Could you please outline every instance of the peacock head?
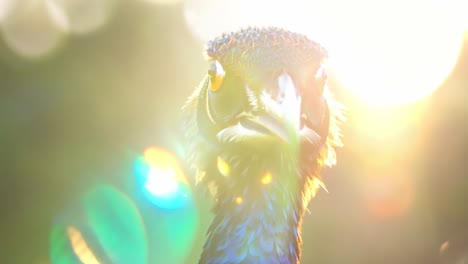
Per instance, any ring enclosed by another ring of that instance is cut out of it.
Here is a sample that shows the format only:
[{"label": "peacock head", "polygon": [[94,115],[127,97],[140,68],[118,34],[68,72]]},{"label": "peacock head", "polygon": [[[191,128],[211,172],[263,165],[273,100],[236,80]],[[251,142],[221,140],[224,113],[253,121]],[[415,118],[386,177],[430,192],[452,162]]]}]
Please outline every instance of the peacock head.
[{"label": "peacock head", "polygon": [[329,93],[326,88],[327,76],[325,65],[327,53],[323,47],[303,35],[277,28],[248,28],[236,32],[224,34],[208,42],[206,50],[209,64],[207,76],[203,83],[199,97],[197,121],[199,130],[203,137],[216,145],[226,148],[240,148],[254,152],[272,153],[276,151],[298,150],[310,157],[325,156],[322,161],[334,163],[331,147],[338,137],[335,127],[337,116],[336,104],[330,105]]}]

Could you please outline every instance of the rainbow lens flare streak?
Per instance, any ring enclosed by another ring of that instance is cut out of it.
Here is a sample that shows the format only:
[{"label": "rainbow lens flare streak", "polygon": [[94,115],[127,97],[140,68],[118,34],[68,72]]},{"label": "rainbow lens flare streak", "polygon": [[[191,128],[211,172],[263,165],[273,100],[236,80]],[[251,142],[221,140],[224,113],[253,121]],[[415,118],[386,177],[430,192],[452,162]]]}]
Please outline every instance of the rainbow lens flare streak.
[{"label": "rainbow lens flare streak", "polygon": [[87,192],[80,200],[78,204],[69,211],[63,213],[53,227],[50,236],[50,259],[52,264],[66,264],[85,263],[89,264],[112,263],[122,263],[143,264],[148,263],[148,241],[146,229],[142,216],[133,200],[121,191],[109,185],[97,185]]},{"label": "rainbow lens flare streak", "polygon": [[148,147],[140,157],[136,161],[134,167],[135,175],[142,194],[149,202],[162,209],[172,210],[184,207],[189,204],[191,194],[188,181],[177,157],[171,153],[159,147]]}]

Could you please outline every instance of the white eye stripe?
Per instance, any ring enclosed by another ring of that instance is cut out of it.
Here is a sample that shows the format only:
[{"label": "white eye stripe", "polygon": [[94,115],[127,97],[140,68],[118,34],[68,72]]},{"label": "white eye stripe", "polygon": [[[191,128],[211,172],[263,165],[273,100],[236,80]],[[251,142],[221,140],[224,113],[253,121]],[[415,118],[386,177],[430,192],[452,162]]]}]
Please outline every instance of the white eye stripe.
[{"label": "white eye stripe", "polygon": [[216,60],[210,64],[209,70],[208,68],[208,73],[210,77],[214,78],[218,76],[224,77],[225,73],[224,69],[220,63],[220,62]]},{"label": "white eye stripe", "polygon": [[222,66],[219,62],[220,61],[215,61],[216,71],[216,75],[220,75],[224,76],[225,74],[225,72]]},{"label": "white eye stripe", "polygon": [[206,113],[210,121],[214,124],[216,124],[216,123],[214,119],[211,114],[211,111],[209,101],[209,89],[206,89],[205,101]]},{"label": "white eye stripe", "polygon": [[327,77],[327,73],[325,68],[322,64],[319,69],[317,71],[315,75],[315,78],[318,79],[322,79]]}]

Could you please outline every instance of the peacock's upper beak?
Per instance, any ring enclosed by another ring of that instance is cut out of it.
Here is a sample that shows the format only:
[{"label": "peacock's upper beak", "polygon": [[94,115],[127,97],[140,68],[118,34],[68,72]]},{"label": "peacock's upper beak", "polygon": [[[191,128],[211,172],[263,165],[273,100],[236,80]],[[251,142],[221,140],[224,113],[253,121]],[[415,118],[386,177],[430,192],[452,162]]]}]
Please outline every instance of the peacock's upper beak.
[{"label": "peacock's upper beak", "polygon": [[291,77],[288,73],[283,73],[277,78],[278,90],[275,97],[264,91],[259,98],[260,102],[261,110],[247,113],[243,113],[238,116],[238,124],[228,127],[220,131],[217,136],[220,141],[225,142],[255,140],[256,142],[261,141],[276,141],[290,144],[296,143],[304,136],[309,139],[318,137],[317,133],[311,129],[301,124],[301,96]]},{"label": "peacock's upper beak", "polygon": [[273,97],[265,91],[260,98],[261,104],[263,109],[258,114],[247,117],[241,121],[241,124],[247,125],[251,123],[264,133],[265,135],[288,142],[297,138],[297,133],[299,130],[301,110],[301,98],[290,75],[286,73],[284,73],[278,77],[278,91],[277,96]]}]

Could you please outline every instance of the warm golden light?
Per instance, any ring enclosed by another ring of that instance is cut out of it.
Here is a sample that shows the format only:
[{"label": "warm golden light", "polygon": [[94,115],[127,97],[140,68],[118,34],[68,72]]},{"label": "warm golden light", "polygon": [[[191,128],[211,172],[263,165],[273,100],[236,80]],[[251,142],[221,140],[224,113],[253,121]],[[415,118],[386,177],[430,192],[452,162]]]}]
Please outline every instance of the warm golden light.
[{"label": "warm golden light", "polygon": [[270,184],[272,180],[272,174],[269,172],[268,172],[264,174],[261,180],[261,183],[265,185]]},{"label": "warm golden light", "polygon": [[[364,101],[374,105],[399,105],[419,101],[432,93],[445,79],[451,71],[457,59],[461,47],[463,29],[454,18],[452,13],[447,10],[442,2],[430,1],[401,1],[359,1],[366,9],[351,9],[354,11],[340,13],[341,18],[350,22],[340,35],[342,39],[331,40],[330,47],[332,54],[330,65],[335,71],[337,77],[348,88]],[[369,12],[368,7],[374,11]]]},{"label": "warm golden light", "polygon": [[185,14],[186,20],[193,33],[205,41],[224,31],[236,30],[240,27],[273,25],[300,32],[321,43],[329,49],[330,53],[329,63],[337,79],[366,103],[376,105],[399,105],[418,101],[429,95],[441,84],[451,71],[457,59],[462,41],[464,12],[453,10],[464,10],[461,3],[456,0],[442,1],[385,1],[357,0],[351,1],[329,0],[302,1],[296,0],[287,1],[207,0],[186,0],[185,5]]},{"label": "warm golden light", "polygon": [[439,249],[439,254],[442,255],[447,251],[450,245],[450,243],[448,240],[443,243],[441,245]]},{"label": "warm golden light", "polygon": [[237,196],[239,197],[236,197],[235,202],[237,204],[241,204],[243,202],[243,198],[241,196]]},{"label": "warm golden light", "polygon": [[226,177],[229,176],[230,172],[230,168],[229,164],[220,157],[218,155],[217,160],[217,166],[218,170],[222,175]]},{"label": "warm golden light", "polygon": [[91,264],[100,264],[96,257],[92,251],[87,244],[85,240],[81,234],[79,230],[72,226],[67,227],[67,233],[73,250],[76,255],[82,263]]},{"label": "warm golden light", "polygon": [[325,185],[322,180],[316,177],[314,177],[313,179],[312,177],[311,188],[310,190],[312,197],[315,197],[317,193],[321,186],[325,191],[329,192],[328,191]]},{"label": "warm golden light", "polygon": [[414,193],[412,184],[407,175],[395,174],[394,175],[388,174],[377,174],[366,181],[366,192],[367,208],[372,215],[380,219],[385,219],[399,217],[406,213],[412,205]]},{"label": "warm golden light", "polygon": [[[412,156],[416,155],[417,151],[426,135],[425,131],[420,126],[421,123],[428,111],[427,104],[419,103],[420,104],[411,105],[404,107],[380,107],[380,108],[368,106],[364,107],[360,107],[356,105],[353,109],[353,117],[348,119],[348,124],[353,127],[356,134],[363,135],[350,142],[346,143],[349,148],[358,148],[364,145],[386,150],[390,153],[397,153],[405,150],[400,155]],[[381,160],[394,159],[397,157],[367,156],[368,163],[377,163]]]},{"label": "warm golden light", "polygon": [[146,2],[147,2],[151,4],[164,5],[172,5],[177,4],[183,1],[181,0],[140,0]]}]

